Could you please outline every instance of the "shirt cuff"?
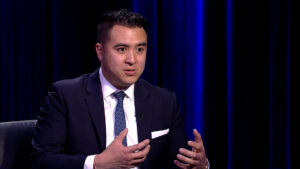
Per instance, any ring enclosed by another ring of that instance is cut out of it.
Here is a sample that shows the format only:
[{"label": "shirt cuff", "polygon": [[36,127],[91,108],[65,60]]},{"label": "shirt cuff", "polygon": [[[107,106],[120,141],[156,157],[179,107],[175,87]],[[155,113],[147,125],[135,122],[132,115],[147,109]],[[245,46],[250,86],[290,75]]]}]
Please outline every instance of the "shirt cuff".
[{"label": "shirt cuff", "polygon": [[206,159],[208,164],[207,163],[207,168],[205,169],[210,169],[210,164],[208,158]]},{"label": "shirt cuff", "polygon": [[84,164],[84,169],[93,169],[94,159],[96,155],[89,155],[91,156],[87,156],[87,157]]}]

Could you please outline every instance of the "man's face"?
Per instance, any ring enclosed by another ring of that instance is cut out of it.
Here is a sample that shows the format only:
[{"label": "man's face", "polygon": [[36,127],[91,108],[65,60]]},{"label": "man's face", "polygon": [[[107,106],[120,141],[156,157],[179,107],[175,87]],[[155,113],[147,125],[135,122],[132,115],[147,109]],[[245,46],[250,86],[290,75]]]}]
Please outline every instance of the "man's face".
[{"label": "man's face", "polygon": [[114,86],[119,89],[126,89],[132,84],[136,82],[143,72],[145,66],[147,47],[147,37],[146,33],[144,29],[139,27],[129,27],[118,25],[112,27],[107,40],[104,44],[96,43],[96,50],[98,57],[101,62],[101,67],[104,77]]}]

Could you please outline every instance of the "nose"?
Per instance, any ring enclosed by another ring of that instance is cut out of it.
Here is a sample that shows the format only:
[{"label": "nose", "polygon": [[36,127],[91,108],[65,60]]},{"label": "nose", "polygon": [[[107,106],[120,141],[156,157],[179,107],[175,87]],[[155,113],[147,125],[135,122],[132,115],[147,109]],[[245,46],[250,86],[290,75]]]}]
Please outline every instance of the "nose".
[{"label": "nose", "polygon": [[132,52],[128,52],[128,54],[127,54],[125,62],[130,65],[132,65],[136,63],[136,55],[134,51],[130,51]]}]

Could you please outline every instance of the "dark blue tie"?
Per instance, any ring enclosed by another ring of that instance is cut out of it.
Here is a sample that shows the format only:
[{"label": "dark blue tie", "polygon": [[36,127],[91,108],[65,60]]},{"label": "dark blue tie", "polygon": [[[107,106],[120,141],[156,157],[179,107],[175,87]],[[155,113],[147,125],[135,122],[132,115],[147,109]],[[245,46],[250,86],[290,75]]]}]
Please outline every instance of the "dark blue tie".
[{"label": "dark blue tie", "polygon": [[[114,129],[115,137],[119,135],[119,133],[125,129],[126,127],[126,123],[124,111],[123,106],[123,102],[125,95],[126,94],[122,91],[117,92],[113,93],[113,95],[117,100],[117,105],[115,109],[115,120]],[[127,146],[127,141],[126,136],[123,141],[123,145],[126,146]]]}]

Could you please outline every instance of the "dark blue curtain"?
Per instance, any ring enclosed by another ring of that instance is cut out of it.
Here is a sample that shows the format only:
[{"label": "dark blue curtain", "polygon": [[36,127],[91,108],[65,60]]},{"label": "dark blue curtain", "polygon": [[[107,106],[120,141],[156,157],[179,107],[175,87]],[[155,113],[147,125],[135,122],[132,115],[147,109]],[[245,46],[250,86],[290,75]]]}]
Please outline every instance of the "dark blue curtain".
[{"label": "dark blue curtain", "polygon": [[287,169],[296,168],[295,156],[296,152],[294,148],[295,142],[295,112],[300,112],[295,100],[298,96],[295,92],[298,66],[295,61],[295,56],[299,56],[299,50],[296,42],[298,38],[295,33],[299,30],[295,25],[297,8],[288,0],[269,0],[265,1],[251,0],[142,0],[110,0],[105,1],[53,0],[49,1],[45,0],[34,1],[28,0],[0,0],[0,74],[1,110],[0,121],[35,119],[39,107],[46,95],[50,84],[60,79],[71,78],[93,71],[100,65],[93,48],[98,39],[96,30],[98,17],[105,11],[124,8],[138,12],[144,15],[150,21],[148,51],[146,67],[143,78],[156,85],[167,88],[176,93],[185,122],[188,136],[193,140],[192,129],[197,128],[202,134],[207,154],[211,164],[211,168],[244,169],[260,168],[265,169]]}]

